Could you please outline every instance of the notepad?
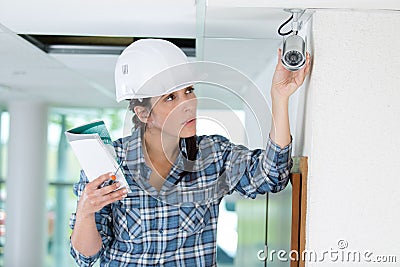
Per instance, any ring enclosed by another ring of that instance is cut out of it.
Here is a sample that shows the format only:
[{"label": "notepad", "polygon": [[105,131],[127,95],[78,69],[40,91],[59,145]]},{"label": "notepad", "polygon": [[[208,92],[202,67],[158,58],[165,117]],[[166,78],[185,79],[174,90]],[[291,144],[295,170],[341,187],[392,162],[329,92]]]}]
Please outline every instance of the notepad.
[{"label": "notepad", "polygon": [[129,193],[131,191],[124,175],[117,161],[114,148],[108,131],[103,121],[96,121],[76,127],[65,132],[68,141],[73,151],[89,181],[91,181],[106,173],[115,173],[116,179],[120,184],[119,188],[126,187]]}]

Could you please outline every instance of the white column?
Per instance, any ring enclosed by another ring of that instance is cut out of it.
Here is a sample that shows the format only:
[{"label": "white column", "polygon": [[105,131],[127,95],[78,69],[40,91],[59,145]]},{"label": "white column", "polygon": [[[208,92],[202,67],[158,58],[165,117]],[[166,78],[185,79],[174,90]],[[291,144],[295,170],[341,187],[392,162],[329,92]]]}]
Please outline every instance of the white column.
[{"label": "white column", "polygon": [[47,184],[46,179],[47,124],[47,108],[45,104],[36,102],[24,101],[13,102],[9,104],[10,122],[10,131],[8,151],[8,172],[6,185],[7,189],[6,212],[7,216],[6,221],[5,266],[15,267],[20,266],[41,267],[45,266],[46,239],[46,228],[47,224],[46,207]]},{"label": "white column", "polygon": [[[309,159],[306,248],[316,252],[320,260],[324,252],[334,250],[345,253],[352,251],[362,254],[360,263],[343,261],[339,258],[335,263],[327,254],[323,262],[313,260],[308,262],[307,266],[365,266],[365,260],[375,261],[377,255],[389,256],[397,255],[397,263],[400,258],[398,241],[400,237],[399,219],[400,183],[398,168],[399,164],[400,101],[400,54],[396,52],[400,46],[400,39],[395,33],[400,26],[400,12],[381,11],[317,10],[313,17],[313,54],[314,62],[309,89],[311,94],[307,102],[308,108],[305,136]],[[371,263],[371,266],[395,266],[395,263]],[[364,258],[366,252],[372,252],[369,259]]]}]

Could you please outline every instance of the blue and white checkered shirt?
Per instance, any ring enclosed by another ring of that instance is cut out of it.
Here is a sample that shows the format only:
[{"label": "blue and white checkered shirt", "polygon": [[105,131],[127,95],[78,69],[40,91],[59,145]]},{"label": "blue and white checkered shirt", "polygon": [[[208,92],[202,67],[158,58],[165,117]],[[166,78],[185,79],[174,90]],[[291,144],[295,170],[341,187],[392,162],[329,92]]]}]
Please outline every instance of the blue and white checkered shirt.
[{"label": "blue and white checkered shirt", "polygon": [[[186,145],[182,143],[181,152],[159,192],[148,183],[151,171],[144,162],[140,130],[136,130],[131,136],[115,141],[114,145],[119,161],[123,160],[123,170],[132,192],[126,198],[106,206],[95,214],[96,223],[103,242],[101,250],[95,255],[88,257],[79,253],[71,244],[71,253],[79,266],[92,266],[99,257],[101,266],[216,266],[216,235],[220,201],[224,195],[237,191],[246,197],[255,198],[257,194],[280,191],[287,185],[291,166],[291,143],[282,149],[269,139],[265,150],[260,149],[250,150],[243,146],[234,145],[225,138],[218,135],[197,137],[198,151],[197,159],[191,169],[195,171],[180,178],[185,161]],[[80,181],[74,185],[74,191],[79,199],[88,180],[82,171]],[[71,215],[70,225],[73,230],[75,223],[75,214]]]}]

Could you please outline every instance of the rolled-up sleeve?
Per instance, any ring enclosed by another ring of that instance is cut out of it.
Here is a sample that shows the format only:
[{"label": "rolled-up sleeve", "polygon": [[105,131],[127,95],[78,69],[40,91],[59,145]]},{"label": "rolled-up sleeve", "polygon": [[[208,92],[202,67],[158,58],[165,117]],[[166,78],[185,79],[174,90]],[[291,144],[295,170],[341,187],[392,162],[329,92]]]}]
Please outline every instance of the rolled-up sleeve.
[{"label": "rolled-up sleeve", "polygon": [[[86,256],[82,254],[77,250],[73,246],[70,241],[70,252],[72,256],[76,262],[79,266],[92,266],[103,253],[105,248],[109,244],[113,237],[112,229],[111,224],[112,224],[111,209],[110,205],[107,205],[97,212],[95,214],[96,227],[102,239],[102,247],[98,253],[92,256]],[[78,202],[82,194],[87,183],[89,182],[84,172],[81,171],[80,179],[78,183],[74,184],[74,193],[77,197]],[[73,213],[70,218],[70,228],[74,229],[76,221],[76,213]]]},{"label": "rolled-up sleeve", "polygon": [[292,164],[291,152],[292,144],[291,142],[286,146],[282,148],[276,144],[269,138],[265,149],[260,149],[250,150],[243,146],[233,146],[228,160],[225,169],[231,171],[231,179],[236,180],[234,190],[247,197],[254,198],[259,194],[265,194],[266,192],[270,192],[274,193],[283,190],[286,186],[289,180],[289,176],[293,163]]},{"label": "rolled-up sleeve", "polygon": [[82,254],[72,246],[72,242],[71,244],[70,242],[71,254],[74,258],[76,262],[79,266],[93,266],[97,259],[98,259],[102,252],[102,250],[101,250],[96,254],[92,256],[88,257]]}]

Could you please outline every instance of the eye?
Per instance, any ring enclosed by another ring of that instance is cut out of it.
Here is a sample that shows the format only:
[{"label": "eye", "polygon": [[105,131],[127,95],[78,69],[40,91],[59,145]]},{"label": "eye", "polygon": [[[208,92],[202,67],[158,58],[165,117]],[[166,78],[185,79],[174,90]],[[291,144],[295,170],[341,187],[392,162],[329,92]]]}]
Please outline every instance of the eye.
[{"label": "eye", "polygon": [[193,87],[189,87],[187,88],[185,93],[188,94],[193,93],[195,89]]},{"label": "eye", "polygon": [[174,94],[170,94],[164,98],[165,103],[166,102],[174,100],[176,97]]}]

